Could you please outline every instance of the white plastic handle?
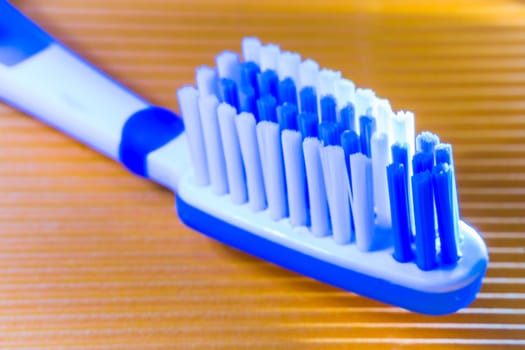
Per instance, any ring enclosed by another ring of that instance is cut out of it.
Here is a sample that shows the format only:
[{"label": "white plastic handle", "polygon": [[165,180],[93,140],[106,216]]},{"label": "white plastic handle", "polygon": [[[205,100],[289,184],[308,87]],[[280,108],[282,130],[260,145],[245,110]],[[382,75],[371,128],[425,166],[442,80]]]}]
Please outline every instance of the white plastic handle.
[{"label": "white plastic handle", "polygon": [[118,160],[122,129],[124,124],[132,114],[149,106],[146,102],[103,74],[59,44],[51,44],[45,49],[13,66],[0,65],[0,96],[9,103],[70,135],[113,159]]}]

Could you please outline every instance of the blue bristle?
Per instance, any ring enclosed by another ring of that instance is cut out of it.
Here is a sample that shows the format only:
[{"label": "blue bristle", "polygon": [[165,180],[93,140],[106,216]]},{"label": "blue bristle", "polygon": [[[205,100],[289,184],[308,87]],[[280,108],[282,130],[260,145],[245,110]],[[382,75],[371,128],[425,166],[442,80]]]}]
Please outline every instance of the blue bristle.
[{"label": "blue bristle", "polygon": [[321,120],[324,122],[336,122],[337,120],[337,108],[336,101],[334,97],[330,95],[326,95],[328,96],[323,96],[320,101],[321,109]]},{"label": "blue bristle", "polygon": [[435,147],[439,144],[440,141],[438,136],[437,135],[427,131],[425,131],[416,136],[416,147],[417,151],[426,152],[434,152]]},{"label": "blue bristle", "polygon": [[258,121],[258,114],[254,89],[248,85],[241,85],[239,92],[239,108],[240,112],[248,112],[254,114],[254,115]]},{"label": "blue bristle", "polygon": [[298,124],[299,130],[303,138],[310,137],[318,137],[318,119],[315,114],[307,113],[300,113],[298,116]]},{"label": "blue bristle", "polygon": [[348,103],[345,107],[342,108],[340,112],[341,122],[343,130],[355,130],[355,109],[353,104],[352,103]]},{"label": "blue bristle", "polygon": [[395,163],[401,164],[404,166],[405,176],[407,180],[409,176],[408,173],[409,162],[408,157],[408,144],[404,143],[400,144],[401,143],[396,143],[391,146],[392,158],[392,162]]},{"label": "blue bristle", "polygon": [[312,87],[304,87],[300,92],[300,100],[301,112],[304,113],[309,113],[313,114],[317,116],[317,95],[316,90]]},{"label": "blue bristle", "polygon": [[276,99],[271,95],[265,95],[257,100],[257,108],[260,121],[266,121],[277,122],[277,113],[276,109],[277,105]]},{"label": "blue bristle", "polygon": [[365,154],[367,157],[371,157],[371,148],[370,144],[372,135],[376,129],[376,121],[374,117],[368,116],[361,116],[359,120],[360,128],[361,153]]},{"label": "blue bristle", "polygon": [[345,157],[347,157],[352,154],[357,153],[360,151],[360,139],[358,134],[353,130],[345,130],[341,135],[341,144],[345,152]]},{"label": "blue bristle", "polygon": [[231,79],[225,78],[221,78],[219,86],[221,101],[231,105],[238,111],[239,110],[237,86],[235,82]]},{"label": "blue bristle", "polygon": [[278,97],[278,87],[279,81],[278,76],[276,72],[272,70],[267,70],[258,75],[259,97],[263,97],[266,95],[271,95],[276,98]]},{"label": "blue bristle", "polygon": [[241,86],[249,86],[253,89],[254,93],[255,99],[259,98],[258,75],[260,72],[259,66],[254,62],[245,62],[241,64]]},{"label": "blue bristle", "polygon": [[416,248],[416,264],[422,270],[430,270],[434,268],[437,260],[436,255],[434,205],[432,183],[432,176],[429,170],[412,175],[412,189],[414,208],[414,215],[416,230],[415,240]]},{"label": "blue bristle", "polygon": [[298,111],[296,105],[289,103],[285,103],[277,109],[278,113],[278,117],[281,131],[287,129],[293,130],[298,130],[297,121],[297,115]]},{"label": "blue bristle", "polygon": [[434,157],[433,153],[427,152],[419,152],[414,155],[412,160],[413,172],[415,174],[427,171],[431,172],[434,165]]},{"label": "blue bristle", "polygon": [[279,104],[289,103],[292,104],[297,105],[297,92],[296,87],[294,82],[291,78],[287,78],[279,83],[278,88],[278,96]]},{"label": "blue bristle", "polygon": [[453,162],[452,147],[450,144],[446,144],[442,143],[442,144],[437,145],[435,149],[435,154],[436,164],[447,163],[445,164],[453,165]]},{"label": "blue bristle", "polygon": [[408,145],[405,143],[402,144],[398,143],[394,143],[391,148],[392,154],[392,159],[393,163],[397,163],[402,164],[405,168],[405,170],[408,166]]},{"label": "blue bristle", "polygon": [[446,163],[442,163],[434,167],[433,176],[435,203],[437,215],[438,229],[441,246],[441,260],[443,264],[451,264],[456,262],[458,258],[458,253],[457,238],[459,227],[454,212],[454,207],[451,203],[454,201],[453,180],[453,170]]},{"label": "blue bristle", "polygon": [[324,121],[319,124],[319,137],[322,142],[324,146],[333,145],[338,145],[340,141],[339,131],[337,125],[333,122]]},{"label": "blue bristle", "polygon": [[394,162],[387,167],[387,171],[389,195],[390,206],[392,222],[392,228],[394,236],[394,258],[400,262],[407,262],[413,260],[413,253],[411,247],[412,235],[411,230],[408,192],[407,185],[406,169],[403,164]]},{"label": "blue bristle", "polygon": [[348,174],[350,181],[350,186],[352,190],[351,172],[350,159],[350,155],[360,152],[360,142],[359,135],[353,130],[346,130],[342,132],[340,137],[341,141],[341,145],[344,151],[345,157],[346,166]]}]

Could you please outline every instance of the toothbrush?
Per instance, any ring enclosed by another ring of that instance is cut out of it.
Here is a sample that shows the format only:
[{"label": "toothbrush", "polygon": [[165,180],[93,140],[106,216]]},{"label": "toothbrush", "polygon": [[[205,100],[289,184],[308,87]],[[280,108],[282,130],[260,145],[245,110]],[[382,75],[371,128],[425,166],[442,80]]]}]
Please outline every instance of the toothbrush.
[{"label": "toothbrush", "polygon": [[459,217],[452,148],[430,133],[415,134],[414,114],[407,112],[393,112],[388,101],[377,97],[372,90],[358,88],[338,72],[320,68],[316,62],[282,50],[275,44],[262,44],[257,38],[244,38],[241,55],[227,50],[216,57],[216,68],[198,67],[196,75],[196,87],[186,86],[177,91],[183,122],[172,112],[150,104],[81,59],[39,28],[6,1],[0,1],[0,98],[68,134],[124,165],[135,174],[148,178],[174,191],[179,218],[189,226],[217,240],[256,256],[331,285],[419,313],[434,315],[452,313],[470,304],[479,290],[488,264],[487,249],[479,234]]}]

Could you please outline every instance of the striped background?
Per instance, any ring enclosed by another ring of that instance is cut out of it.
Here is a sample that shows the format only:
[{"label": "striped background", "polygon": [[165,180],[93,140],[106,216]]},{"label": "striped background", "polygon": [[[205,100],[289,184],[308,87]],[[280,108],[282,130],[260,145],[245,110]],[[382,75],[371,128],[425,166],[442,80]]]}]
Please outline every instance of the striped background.
[{"label": "striped background", "polygon": [[436,318],[416,315],[328,287],[257,260],[205,238],[183,227],[175,215],[172,193],[128,174],[124,169],[65,136],[4,105],[0,105],[0,348],[81,349],[160,349],[175,348],[326,349],[330,348],[459,349],[525,347],[525,32],[525,3],[521,1],[442,1],[429,7],[416,0],[387,2],[365,1],[270,1],[70,0],[19,0],[14,3],[62,41],[116,77],[156,103],[177,109],[174,93],[176,88],[192,81],[196,65],[213,63],[214,54],[225,48],[238,49],[241,36],[255,35],[317,60],[324,66],[338,69],[361,86],[374,88],[379,95],[390,98],[395,109],[412,109],[416,114],[418,131],[429,129],[439,133],[443,140],[454,144],[463,217],[480,229],[489,246],[491,261],[482,291],[472,306],[454,315]]}]

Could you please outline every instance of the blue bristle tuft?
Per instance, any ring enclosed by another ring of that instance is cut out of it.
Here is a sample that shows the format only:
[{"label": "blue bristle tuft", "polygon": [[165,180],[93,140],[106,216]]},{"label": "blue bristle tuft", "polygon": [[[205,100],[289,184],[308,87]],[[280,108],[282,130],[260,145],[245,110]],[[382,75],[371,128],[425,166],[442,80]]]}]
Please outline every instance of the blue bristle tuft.
[{"label": "blue bristle tuft", "polygon": [[392,154],[392,159],[393,163],[397,163],[402,164],[406,169],[408,166],[408,145],[405,143],[402,144],[398,143],[394,143],[391,148]]},{"label": "blue bristle tuft", "polygon": [[353,104],[349,102],[346,106],[341,109],[340,113],[342,128],[345,130],[355,130],[355,109]]},{"label": "blue bristle tuft", "polygon": [[392,228],[394,236],[394,258],[400,262],[407,262],[413,260],[413,253],[411,247],[412,236],[411,229],[409,203],[406,170],[404,165],[400,163],[394,163],[387,166],[387,172],[390,206],[392,222]]},{"label": "blue bristle tuft", "polygon": [[266,121],[277,122],[277,113],[276,109],[277,105],[276,99],[271,95],[265,95],[257,100],[257,108],[260,121]]},{"label": "blue bristle tuft", "polygon": [[345,130],[341,135],[341,144],[345,152],[345,156],[347,157],[352,154],[356,153],[360,151],[360,139],[358,134],[353,130]]},{"label": "blue bristle tuft", "polygon": [[239,110],[238,97],[237,86],[234,80],[226,78],[221,78],[219,86],[221,101],[226,103],[234,107],[238,112]]},{"label": "blue bristle tuft", "polygon": [[257,78],[260,72],[259,66],[254,62],[245,62],[241,64],[241,86],[249,86],[253,89],[254,93],[255,99],[259,99],[259,93],[258,78]]},{"label": "blue bristle tuft", "polygon": [[324,146],[333,145],[338,145],[340,141],[339,130],[336,123],[332,122],[324,121],[319,124],[319,137],[322,142]]},{"label": "blue bristle tuft", "polygon": [[431,172],[434,164],[434,157],[433,153],[427,152],[419,152],[414,155],[412,160],[413,172],[415,174],[427,171]]},{"label": "blue bristle tuft", "polygon": [[337,120],[337,108],[336,101],[334,97],[330,95],[326,95],[328,96],[323,96],[320,101],[321,109],[321,120],[324,122],[336,122]]},{"label": "blue bristle tuft", "polygon": [[294,82],[291,78],[287,78],[279,83],[278,88],[278,96],[279,104],[289,103],[292,104],[297,105],[297,92],[296,87]]},{"label": "blue bristle tuft", "polygon": [[450,144],[446,144],[442,143],[442,144],[437,145],[435,149],[435,156],[436,164],[447,163],[445,164],[453,165],[453,162],[452,147]]},{"label": "blue bristle tuft", "polygon": [[371,156],[371,139],[372,135],[376,130],[376,121],[374,117],[368,116],[361,116],[359,120],[360,128],[361,154],[362,153],[370,158]]},{"label": "blue bristle tuft", "polygon": [[278,87],[279,81],[278,76],[276,72],[272,70],[267,70],[258,75],[259,97],[263,97],[266,95],[271,95],[276,98],[278,97]]},{"label": "blue bristle tuft", "polygon": [[346,130],[341,133],[340,140],[341,145],[344,151],[345,157],[346,166],[348,174],[350,181],[350,186],[352,190],[351,172],[350,159],[350,155],[360,152],[360,139],[358,134],[353,130]]},{"label": "blue bristle tuft", "polygon": [[281,131],[286,129],[293,130],[298,130],[297,121],[297,115],[298,111],[296,105],[289,103],[285,103],[277,109],[278,113],[278,117]]},{"label": "blue bristle tuft", "polygon": [[254,115],[258,121],[258,114],[254,89],[248,85],[241,85],[239,92],[239,112],[248,112],[254,114]]},{"label": "blue bristle tuft", "polygon": [[427,131],[425,131],[416,136],[416,149],[417,151],[426,152],[434,152],[435,147],[439,144],[440,141],[438,136],[437,135]]},{"label": "blue bristle tuft", "polygon": [[453,201],[457,200],[454,196],[454,189],[453,185],[454,178],[452,168],[446,163],[441,163],[433,168],[433,179],[435,202],[437,217],[439,235],[441,246],[441,260],[443,264],[451,264],[456,262],[458,258],[458,252],[457,239],[459,232],[458,222],[457,222],[454,211]]},{"label": "blue bristle tuft", "polygon": [[304,113],[309,113],[313,114],[317,116],[317,95],[316,90],[312,87],[304,87],[300,92],[300,102],[301,112]]},{"label": "blue bristle tuft", "polygon": [[315,114],[307,113],[300,113],[298,116],[298,124],[299,130],[303,138],[310,137],[318,137],[318,119]]},{"label": "blue bristle tuft", "polygon": [[415,240],[416,248],[416,264],[420,269],[425,271],[433,269],[436,265],[436,254],[434,206],[432,183],[432,174],[428,171],[423,171],[412,176],[412,189],[414,208],[414,214],[416,230]]}]

